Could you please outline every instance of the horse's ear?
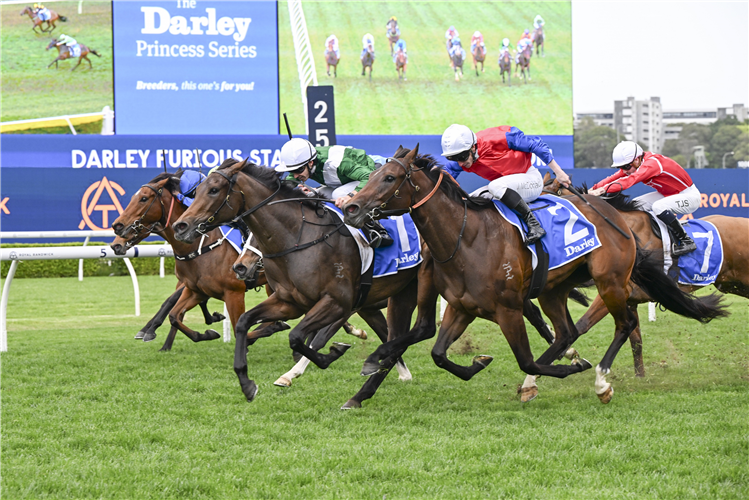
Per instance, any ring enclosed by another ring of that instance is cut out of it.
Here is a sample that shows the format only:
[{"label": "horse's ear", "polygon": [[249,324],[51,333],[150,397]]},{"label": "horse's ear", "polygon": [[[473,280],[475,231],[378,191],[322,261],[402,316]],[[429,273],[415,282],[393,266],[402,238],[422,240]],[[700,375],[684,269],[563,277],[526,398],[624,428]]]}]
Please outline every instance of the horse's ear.
[{"label": "horse's ear", "polygon": [[551,178],[551,176],[550,172],[546,172],[544,175],[543,180],[543,184],[546,185],[548,184]]},{"label": "horse's ear", "polygon": [[243,160],[235,163],[226,169],[226,171],[227,175],[231,176],[242,170],[246,165],[248,162],[248,157]]},{"label": "horse's ear", "polygon": [[418,142],[417,144],[406,156],[407,163],[410,163],[414,161],[418,154],[419,144]]}]

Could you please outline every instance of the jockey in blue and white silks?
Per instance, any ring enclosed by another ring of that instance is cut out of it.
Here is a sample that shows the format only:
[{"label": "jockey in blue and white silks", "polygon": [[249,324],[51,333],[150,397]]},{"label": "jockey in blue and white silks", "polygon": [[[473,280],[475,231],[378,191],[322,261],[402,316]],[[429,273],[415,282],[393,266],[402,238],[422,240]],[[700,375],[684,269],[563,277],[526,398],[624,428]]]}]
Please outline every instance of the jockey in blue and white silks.
[{"label": "jockey in blue and white silks", "polygon": [[406,58],[406,62],[408,61],[408,57],[407,52],[406,43],[403,39],[399,39],[394,46],[393,61],[394,62],[396,62],[397,58],[399,52],[403,52],[405,54]]},{"label": "jockey in blue and white silks", "polygon": [[534,29],[538,29],[544,26],[545,22],[543,18],[539,15],[538,15],[534,18],[533,25]]},{"label": "jockey in blue and white silks", "polygon": [[370,50],[374,58],[374,38],[372,34],[368,33],[363,36],[362,41],[363,48],[362,50],[361,57],[363,58]]},{"label": "jockey in blue and white silks", "polygon": [[338,38],[333,33],[326,39],[325,46],[325,56],[329,53],[331,47],[335,53],[337,58],[340,58],[340,54]]},{"label": "jockey in blue and white silks", "polygon": [[80,54],[80,46],[76,40],[70,36],[61,33],[57,40],[56,46],[66,45],[70,51],[73,57],[78,57]]},{"label": "jockey in blue and white silks", "polygon": [[34,14],[42,21],[49,21],[51,17],[51,11],[42,4],[34,4]]}]

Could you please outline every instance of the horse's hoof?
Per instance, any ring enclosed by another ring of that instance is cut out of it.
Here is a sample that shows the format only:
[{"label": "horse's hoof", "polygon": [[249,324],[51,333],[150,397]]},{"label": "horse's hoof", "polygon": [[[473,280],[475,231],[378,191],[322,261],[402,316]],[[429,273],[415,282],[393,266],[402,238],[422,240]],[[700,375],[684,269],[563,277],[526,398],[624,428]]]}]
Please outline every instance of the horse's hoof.
[{"label": "horse's hoof", "polygon": [[330,350],[331,352],[335,352],[339,354],[339,356],[342,356],[351,346],[352,345],[338,342],[334,342],[331,346]]},{"label": "horse's hoof", "polygon": [[378,363],[374,362],[365,361],[361,371],[361,375],[367,377],[378,373],[381,367]]},{"label": "horse's hoof", "polygon": [[579,358],[579,354],[573,347],[569,347],[563,356],[569,360],[573,360],[577,358]]},{"label": "horse's hoof", "polygon": [[522,387],[519,391],[521,395],[520,399],[522,403],[530,402],[538,396],[538,389],[536,385],[531,387]]},{"label": "horse's hoof", "polygon": [[581,371],[584,371],[589,369],[592,368],[592,364],[584,358],[579,357],[572,360],[571,365],[576,365],[581,367]]},{"label": "horse's hoof", "polygon": [[217,339],[222,337],[221,336],[217,331],[210,329],[205,332],[205,338],[202,340],[213,340]]},{"label": "horse's hoof", "polygon": [[474,357],[472,361],[473,361],[474,364],[478,364],[485,368],[493,361],[493,357],[488,355],[479,355]]},{"label": "horse's hoof", "polygon": [[222,314],[217,312],[214,312],[212,316],[212,322],[214,323],[222,321],[227,318]]},{"label": "horse's hoof", "polygon": [[252,402],[256,396],[258,391],[258,385],[253,381],[251,381],[247,384],[242,386],[242,390],[248,402]]},{"label": "horse's hoof", "polygon": [[292,381],[286,378],[286,377],[280,376],[274,383],[275,386],[284,387],[289,387],[292,385]]},{"label": "horse's hoof", "polygon": [[362,340],[367,340],[368,337],[366,332],[364,330],[354,327],[350,333],[349,334]]},{"label": "horse's hoof", "polygon": [[601,394],[597,394],[598,397],[602,404],[608,404],[611,400],[613,396],[614,390],[613,391],[613,386],[609,386],[607,390],[606,390]]},{"label": "horse's hoof", "polygon": [[134,338],[137,339],[143,339],[146,333],[145,330],[142,330],[138,332]]},{"label": "horse's hoof", "polygon": [[146,332],[146,333],[143,337],[143,341],[145,342],[149,342],[154,340],[156,337],[157,336],[155,332]]},{"label": "horse's hoof", "polygon": [[352,399],[349,399],[341,408],[341,410],[346,410],[362,408],[361,403]]}]

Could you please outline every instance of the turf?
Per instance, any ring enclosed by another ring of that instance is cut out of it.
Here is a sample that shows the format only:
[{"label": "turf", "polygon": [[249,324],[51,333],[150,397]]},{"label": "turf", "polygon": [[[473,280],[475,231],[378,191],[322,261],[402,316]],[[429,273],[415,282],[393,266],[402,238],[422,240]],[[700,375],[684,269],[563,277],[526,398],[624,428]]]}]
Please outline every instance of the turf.
[{"label": "turf", "polygon": [[[2,41],[0,69],[2,80],[0,87],[2,102],[0,116],[1,122],[75,114],[100,112],[105,105],[113,109],[113,72],[111,2],[87,1],[82,3],[82,13],[78,14],[78,2],[55,2],[47,7],[69,18],[67,22],[57,22],[57,28],[50,34],[37,34],[32,31],[33,24],[28,17],[19,15],[25,5],[4,5],[0,7],[0,22],[2,26]],[[57,49],[45,50],[51,39],[61,33],[71,35],[79,42],[98,52],[101,56],[89,55],[94,69],[90,69],[85,59],[75,71],[71,71],[78,59],[70,59],[59,62],[59,68],[46,68],[57,57]]]},{"label": "turf", "polygon": [[[8,352],[2,354],[2,498],[197,498],[450,498],[634,498],[745,498],[749,497],[748,444],[748,300],[727,296],[733,315],[704,326],[661,312],[656,323],[643,324],[646,378],[635,379],[628,350],[625,346],[613,366],[614,400],[608,405],[599,404],[593,389],[593,370],[561,380],[541,378],[539,398],[522,405],[515,391],[523,377],[496,326],[476,320],[452,349],[451,358],[466,365],[477,352],[495,355],[494,363],[467,383],[434,366],[429,353],[433,340],[410,348],[405,357],[415,380],[403,384],[392,373],[376,396],[361,409],[344,412],[338,409],[364,382],[358,374],[364,358],[379,342],[338,335],[337,341],[355,341],[351,351],[325,371],[313,367],[288,390],[271,385],[292,364],[285,333],[261,340],[249,349],[249,371],[261,388],[254,403],[245,402],[231,368],[234,345],[217,341],[195,344],[180,334],[171,353],[157,352],[167,333],[163,329],[153,344],[133,340],[133,335],[175,286],[175,278],[140,277],[143,317],[133,318],[132,288],[128,277],[37,279],[15,279],[10,295]],[[588,360],[599,361],[611,338],[612,325],[608,320],[578,341],[576,347]],[[201,314],[190,312],[186,322],[203,330]],[[539,355],[544,343],[534,334],[530,341]],[[263,296],[250,291],[247,305],[256,304]],[[220,302],[210,301],[210,310],[221,310]],[[572,316],[578,318],[583,309],[574,306]]]},{"label": "turf", "polygon": [[[477,130],[501,124],[512,124],[532,134],[572,135],[571,11],[569,2],[499,2],[443,1],[352,2],[304,1],[303,7],[319,85],[334,85],[337,134],[441,134],[451,123],[465,123]],[[499,48],[502,38],[508,37],[514,46],[526,28],[532,29],[532,19],[540,13],[546,21],[546,51],[543,59],[534,55],[531,61],[532,80],[526,83],[514,80],[511,87],[501,81],[498,64]],[[293,131],[301,134],[305,129],[304,116],[287,3],[279,1],[279,52],[281,111],[287,113]],[[399,81],[390,55],[385,26],[390,16],[396,16],[408,48],[407,81]],[[451,24],[455,26],[468,53],[462,81],[455,81],[445,47],[444,33]],[[375,36],[376,59],[371,82],[361,75],[360,50],[365,32]],[[483,33],[487,49],[485,73],[474,74],[470,52],[471,35],[477,30]],[[325,39],[333,33],[339,38],[341,55],[336,78],[327,76],[324,57]]]}]

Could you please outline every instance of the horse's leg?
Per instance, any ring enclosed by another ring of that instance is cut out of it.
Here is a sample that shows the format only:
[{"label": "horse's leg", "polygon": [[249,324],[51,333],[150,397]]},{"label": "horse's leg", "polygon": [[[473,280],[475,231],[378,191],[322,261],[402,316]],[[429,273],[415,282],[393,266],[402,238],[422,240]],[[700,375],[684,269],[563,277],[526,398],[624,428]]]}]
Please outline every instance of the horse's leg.
[{"label": "horse's leg", "polygon": [[49,68],[54,64],[56,65],[56,69],[59,69],[58,62],[60,59],[59,55],[57,58],[50,63],[47,67],[48,68]]},{"label": "horse's leg", "polygon": [[136,334],[135,339],[143,339],[148,336],[152,340],[156,337],[155,330],[159,328],[163,323],[169,312],[174,306],[181,295],[185,287],[183,285],[176,290],[162,305],[160,309],[152,319]]},{"label": "horse's leg", "polygon": [[[218,312],[210,313],[207,306],[207,300],[199,304],[202,313],[204,317],[204,321],[206,325],[210,325],[217,322],[223,321],[226,317]],[[228,310],[228,304],[227,307]]]},{"label": "horse's leg", "polygon": [[474,375],[488,366],[493,359],[491,356],[481,355],[473,357],[472,365],[467,367],[459,365],[449,360],[447,356],[447,350],[463,333],[467,327],[475,318],[475,317],[464,312],[456,310],[452,306],[448,305],[442,321],[437,340],[432,350],[431,354],[434,361],[437,366],[446,370],[456,376],[466,381],[471,379]]},{"label": "horse's leg", "polygon": [[642,349],[642,339],[638,312],[636,306],[631,308],[637,320],[637,325],[630,335],[629,338],[633,354],[635,374],[638,377],[644,377],[645,373]]},{"label": "horse's leg", "polygon": [[182,321],[185,313],[207,298],[186,287],[177,303],[171,311],[169,315],[170,323],[194,342],[213,340],[220,338],[220,334],[214,330],[210,329],[202,334],[187,327]]},{"label": "horse's leg", "polygon": [[[394,331],[398,331],[405,335],[409,329],[411,317],[416,304],[416,296],[417,290],[413,289],[410,296],[396,295],[394,300],[388,301],[388,311],[387,320],[379,309],[369,310],[360,310],[358,313],[375,332],[384,345],[390,338],[390,333]],[[396,367],[399,374],[399,380],[404,381],[412,380],[412,376],[405,363],[399,356],[396,362]],[[408,309],[407,318],[401,319],[398,311],[393,310],[396,305],[401,311],[404,308]],[[389,324],[393,324],[393,328],[389,328]]]},{"label": "horse's leg", "polygon": [[[318,332],[312,332],[312,339],[308,346],[315,351],[317,351],[326,345],[329,340],[334,336],[347,319],[346,318],[327,326]],[[282,387],[291,387],[293,379],[300,377],[305,371],[310,362],[308,358],[302,356],[292,368],[292,369],[281,376],[273,384]]]},{"label": "horse's leg", "polygon": [[[79,57],[78,60],[77,64],[70,70],[73,71],[80,65],[82,61],[85,57],[83,55]],[[90,59],[89,62],[90,64]]]},{"label": "horse's leg", "polygon": [[344,354],[351,345],[335,343],[330,349],[329,354],[325,355],[320,354],[304,344],[304,339],[308,331],[316,331],[335,322],[340,326],[348,317],[347,311],[333,297],[325,296],[310,309],[302,320],[289,334],[289,344],[294,351],[299,352],[309,359],[317,366],[322,369],[326,369],[330,364]]}]

